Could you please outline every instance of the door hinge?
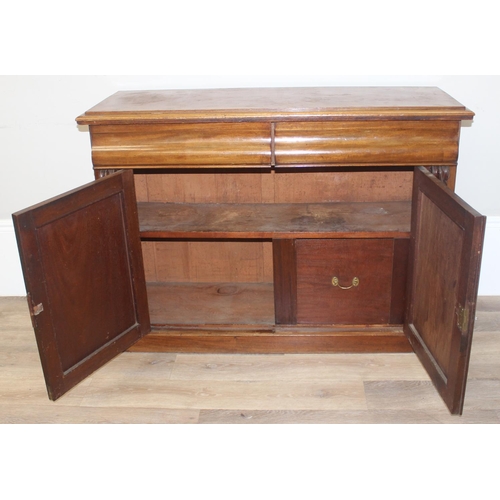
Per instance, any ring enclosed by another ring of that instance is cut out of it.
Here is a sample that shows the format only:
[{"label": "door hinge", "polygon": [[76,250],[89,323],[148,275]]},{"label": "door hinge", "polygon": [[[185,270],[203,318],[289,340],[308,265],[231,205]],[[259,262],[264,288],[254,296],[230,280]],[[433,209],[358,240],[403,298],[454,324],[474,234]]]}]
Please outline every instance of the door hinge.
[{"label": "door hinge", "polygon": [[30,293],[28,293],[27,296],[28,303],[30,311],[30,314],[33,326],[34,327],[36,326],[35,317],[36,316],[43,312],[44,308],[43,303],[35,304],[33,301]]},{"label": "door hinge", "polygon": [[457,319],[457,325],[460,331],[461,335],[460,349],[462,352],[466,348],[468,341],[468,335],[469,313],[469,309],[465,308],[458,304],[456,309]]},{"label": "door hinge", "polygon": [[35,305],[33,307],[33,315],[36,316],[40,314],[44,310],[43,305],[43,303],[39,303],[41,304]]},{"label": "door hinge", "polygon": [[467,333],[468,323],[469,317],[469,313],[468,309],[463,307],[459,304],[457,307],[456,311],[457,317],[457,325],[461,332],[463,334]]}]

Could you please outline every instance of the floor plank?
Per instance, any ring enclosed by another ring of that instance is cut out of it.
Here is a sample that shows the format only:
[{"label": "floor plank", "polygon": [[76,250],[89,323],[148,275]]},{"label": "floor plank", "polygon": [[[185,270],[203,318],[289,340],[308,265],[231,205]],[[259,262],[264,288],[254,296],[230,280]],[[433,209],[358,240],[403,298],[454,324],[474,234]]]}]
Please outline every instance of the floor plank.
[{"label": "floor plank", "polygon": [[35,413],[30,405],[9,405],[0,407],[0,424],[132,424],[136,423],[149,424],[191,424],[198,423],[199,417],[199,411],[186,409],[167,409],[149,408],[145,409],[139,408],[108,408],[104,411],[100,408],[73,406],[38,406]]},{"label": "floor plank", "polygon": [[450,415],[442,411],[387,410],[323,411],[314,410],[304,411],[297,410],[279,411],[270,411],[246,410],[200,410],[199,423],[204,424],[347,424],[431,424],[500,424],[500,415],[494,410],[477,411],[460,417]]},{"label": "floor plank", "polygon": [[447,412],[447,408],[430,381],[402,381],[385,380],[381,381],[365,381],[365,388],[366,398],[368,408],[372,410],[395,410],[399,409],[420,410],[434,410]]},{"label": "floor plank", "polygon": [[248,380],[255,381],[262,380],[299,381],[312,380],[369,380],[390,379],[428,380],[429,377],[414,354],[366,354],[296,354],[274,355],[247,355],[179,354],[172,372],[172,379],[181,380]]},{"label": "floor plank", "polygon": [[264,410],[301,409],[365,409],[366,405],[362,381],[330,382],[325,381],[303,382],[297,381],[287,382],[270,380],[264,382],[242,381],[193,381],[159,380],[150,378],[128,380],[126,386],[116,384],[115,380],[103,379],[92,381],[82,402],[82,406],[105,407],[123,407],[155,408],[228,409],[247,408]]},{"label": "floor plank", "polygon": [[340,423],[375,424],[500,424],[500,297],[479,297],[477,315],[463,416],[451,416],[434,389],[427,375],[414,354],[237,355],[209,354],[124,353],[107,364],[55,402],[48,399],[25,297],[1,297],[0,302],[0,423],[127,423],[276,424],[336,424]]}]

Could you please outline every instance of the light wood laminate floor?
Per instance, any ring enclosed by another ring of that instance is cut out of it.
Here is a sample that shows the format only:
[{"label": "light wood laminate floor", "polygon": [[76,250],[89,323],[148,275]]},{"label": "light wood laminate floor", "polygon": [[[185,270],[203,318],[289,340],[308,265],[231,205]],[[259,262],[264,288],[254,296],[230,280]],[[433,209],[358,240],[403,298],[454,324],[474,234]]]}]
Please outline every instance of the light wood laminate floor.
[{"label": "light wood laminate floor", "polygon": [[123,353],[55,402],[48,399],[25,298],[0,297],[0,423],[327,423],[500,423],[500,297],[479,297],[464,413],[461,417],[451,416],[434,389],[428,377],[414,354],[392,354],[260,355]]}]

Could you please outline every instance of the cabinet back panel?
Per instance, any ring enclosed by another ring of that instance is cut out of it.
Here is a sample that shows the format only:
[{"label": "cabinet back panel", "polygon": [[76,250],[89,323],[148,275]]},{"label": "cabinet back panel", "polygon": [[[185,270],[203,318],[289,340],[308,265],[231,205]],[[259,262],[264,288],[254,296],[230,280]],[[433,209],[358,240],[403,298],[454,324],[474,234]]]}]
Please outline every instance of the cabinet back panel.
[{"label": "cabinet back panel", "polygon": [[146,282],[164,282],[168,283],[177,282],[215,283],[273,283],[272,242],[208,241],[161,241],[157,242],[145,241],[142,244],[146,277]]},{"label": "cabinet back panel", "polygon": [[218,172],[192,173],[171,173],[135,174],[137,200],[141,202],[242,203],[311,203],[353,201],[375,202],[380,201],[410,201],[413,176],[413,169],[380,169],[376,171],[366,170],[362,171],[345,169],[333,171],[320,171],[245,173],[222,173]]},{"label": "cabinet back panel", "polygon": [[149,284],[147,293],[152,325],[189,325],[195,327],[202,325],[265,325],[270,328],[274,323],[274,311],[273,288],[272,283],[176,283],[161,284]]}]

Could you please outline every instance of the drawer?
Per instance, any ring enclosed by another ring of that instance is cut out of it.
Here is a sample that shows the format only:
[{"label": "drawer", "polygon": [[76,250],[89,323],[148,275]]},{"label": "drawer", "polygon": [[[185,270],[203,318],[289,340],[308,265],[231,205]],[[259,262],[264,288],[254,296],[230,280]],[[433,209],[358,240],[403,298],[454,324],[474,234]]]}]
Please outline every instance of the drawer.
[{"label": "drawer", "polygon": [[341,166],[361,166],[372,165],[376,166],[435,165],[455,165],[458,157],[459,122],[443,121],[378,121],[341,121],[277,123],[275,127],[275,162],[277,167],[297,165],[312,166],[326,165]]},{"label": "drawer", "polygon": [[220,166],[224,167],[271,166],[271,127],[269,123],[207,123],[195,124],[183,123],[179,124],[103,125],[91,126],[92,158],[95,168],[148,168],[205,167]]},{"label": "drawer", "polygon": [[[297,324],[340,324],[365,325],[402,323],[404,304],[406,273],[406,266],[408,255],[408,240],[378,239],[350,239],[310,240],[296,240],[297,286]],[[332,282],[335,277],[339,281],[335,286]]]}]

